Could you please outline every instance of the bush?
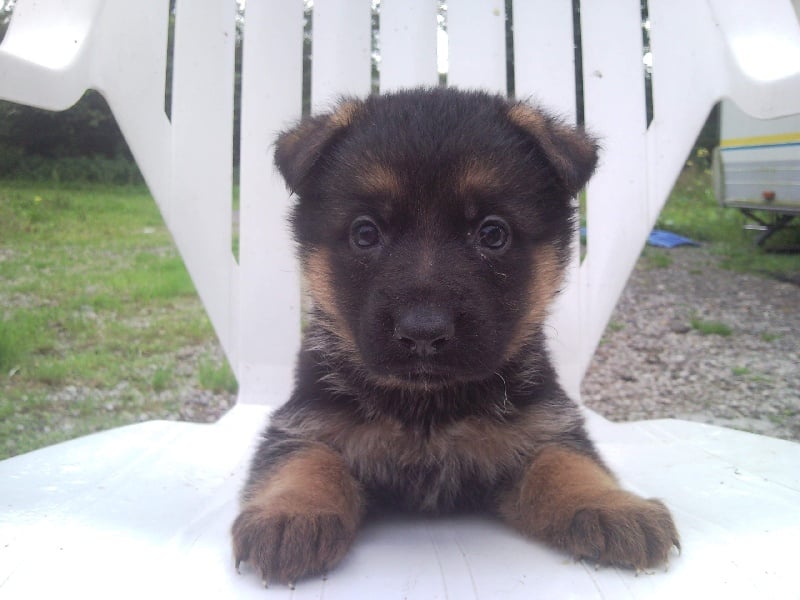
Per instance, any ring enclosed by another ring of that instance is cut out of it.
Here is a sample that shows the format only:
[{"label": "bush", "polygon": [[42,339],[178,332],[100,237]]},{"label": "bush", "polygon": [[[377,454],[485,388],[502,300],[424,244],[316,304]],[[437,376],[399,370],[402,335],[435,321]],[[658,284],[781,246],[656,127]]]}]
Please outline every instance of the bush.
[{"label": "bush", "polygon": [[143,184],[143,179],[139,170],[134,162],[125,158],[106,158],[101,156],[87,157],[70,157],[51,159],[36,155],[26,155],[18,149],[0,146],[0,178],[20,180],[41,183],[97,183],[111,185]]},{"label": "bush", "polygon": [[6,178],[13,177],[15,172],[19,170],[21,162],[24,160],[24,152],[20,149],[15,147],[11,147],[0,144],[0,177]]}]

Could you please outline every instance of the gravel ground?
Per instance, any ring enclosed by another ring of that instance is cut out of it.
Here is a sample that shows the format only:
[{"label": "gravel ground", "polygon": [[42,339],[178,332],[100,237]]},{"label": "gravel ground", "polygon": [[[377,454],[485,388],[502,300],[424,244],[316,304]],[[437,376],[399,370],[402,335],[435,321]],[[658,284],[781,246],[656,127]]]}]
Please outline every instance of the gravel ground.
[{"label": "gravel ground", "polygon": [[[615,422],[670,417],[720,425],[800,442],[800,286],[750,274],[742,274],[719,268],[718,259],[704,248],[684,247],[656,252],[667,254],[672,263],[665,267],[654,267],[667,261],[640,260],[618,304],[581,388],[585,405]],[[702,323],[724,324],[731,332],[727,335],[701,333]]]}]

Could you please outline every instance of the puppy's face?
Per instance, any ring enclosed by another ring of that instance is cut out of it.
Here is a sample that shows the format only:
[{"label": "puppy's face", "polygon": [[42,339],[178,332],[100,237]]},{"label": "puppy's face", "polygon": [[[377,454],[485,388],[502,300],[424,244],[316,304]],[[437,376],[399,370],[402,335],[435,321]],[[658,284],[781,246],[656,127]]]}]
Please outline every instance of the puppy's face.
[{"label": "puppy's face", "polygon": [[440,90],[414,91],[341,103],[335,112],[305,121],[279,138],[275,159],[288,184],[300,196],[292,221],[310,291],[327,329],[337,337],[336,348],[376,383],[408,387],[426,387],[486,378],[515,356],[544,320],[548,305],[559,288],[572,230],[572,198],[593,171],[597,149],[591,139],[530,107],[485,94]]}]

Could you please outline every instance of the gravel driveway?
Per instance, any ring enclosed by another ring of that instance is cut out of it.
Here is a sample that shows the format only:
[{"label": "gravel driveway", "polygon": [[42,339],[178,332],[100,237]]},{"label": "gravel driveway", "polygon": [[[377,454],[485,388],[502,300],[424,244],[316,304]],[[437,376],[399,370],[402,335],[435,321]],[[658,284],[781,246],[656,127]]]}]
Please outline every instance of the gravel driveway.
[{"label": "gravel driveway", "polygon": [[[654,261],[640,260],[620,300],[582,386],[584,404],[615,422],[670,417],[715,424],[800,442],[800,286],[754,275],[737,273],[719,268],[717,258],[704,248],[686,247],[655,251],[668,254],[672,264],[656,269]],[[701,332],[707,329],[722,330],[722,334]]]}]

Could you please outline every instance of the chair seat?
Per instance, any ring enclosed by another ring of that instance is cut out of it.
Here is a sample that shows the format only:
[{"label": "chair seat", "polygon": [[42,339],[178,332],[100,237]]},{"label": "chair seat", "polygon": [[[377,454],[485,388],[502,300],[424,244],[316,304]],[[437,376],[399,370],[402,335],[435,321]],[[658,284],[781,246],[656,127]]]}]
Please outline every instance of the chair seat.
[{"label": "chair seat", "polygon": [[[299,582],[294,592],[276,584],[270,590],[270,598],[499,598],[678,598],[682,597],[785,598],[796,592],[794,547],[800,534],[800,444],[673,419],[615,425],[590,412],[587,420],[604,456],[630,490],[665,500],[673,511],[682,536],[683,554],[674,557],[668,571],[641,574],[579,562],[524,538],[487,516],[432,517],[386,516],[367,523],[346,560],[325,579],[313,578]],[[74,597],[89,598],[127,597],[265,598],[259,577],[244,564],[241,576],[234,571],[228,531],[237,509],[237,496],[257,435],[267,416],[266,408],[239,404],[215,426],[156,421],[110,430],[0,462],[0,595],[4,598]]]}]

